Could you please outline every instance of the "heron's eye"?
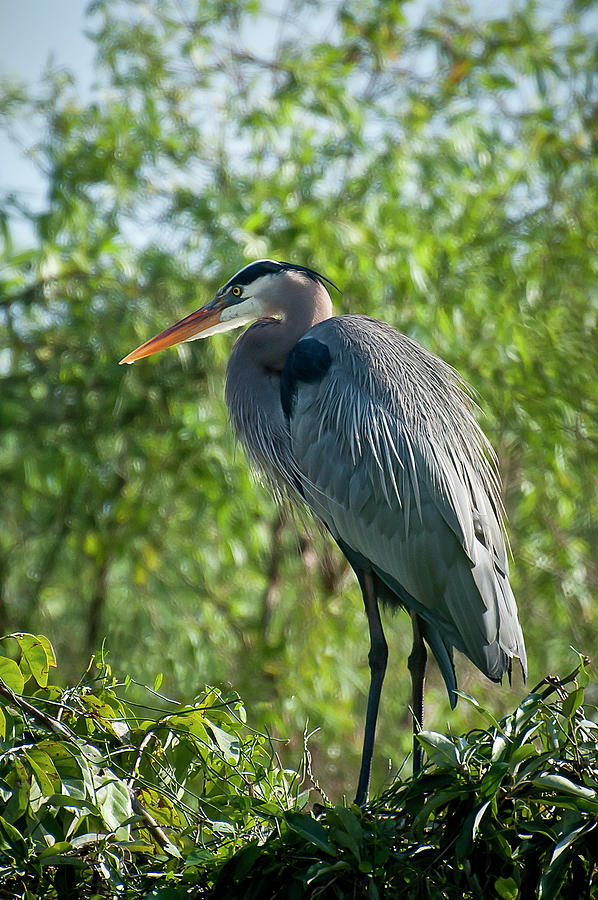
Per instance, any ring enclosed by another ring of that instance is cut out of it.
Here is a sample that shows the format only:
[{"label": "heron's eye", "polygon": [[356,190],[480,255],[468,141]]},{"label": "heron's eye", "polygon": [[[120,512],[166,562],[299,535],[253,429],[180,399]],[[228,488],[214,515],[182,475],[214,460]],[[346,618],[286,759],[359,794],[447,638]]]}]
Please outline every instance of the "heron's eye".
[{"label": "heron's eye", "polygon": [[242,289],[240,286],[236,285],[231,288],[231,292],[233,296],[238,297],[242,296]]}]

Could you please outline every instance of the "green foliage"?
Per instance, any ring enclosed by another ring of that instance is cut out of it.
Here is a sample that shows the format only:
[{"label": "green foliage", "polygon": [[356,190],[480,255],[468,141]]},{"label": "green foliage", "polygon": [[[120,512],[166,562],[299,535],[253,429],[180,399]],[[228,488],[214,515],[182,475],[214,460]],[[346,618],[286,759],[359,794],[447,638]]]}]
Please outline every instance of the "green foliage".
[{"label": "green foliage", "polygon": [[71,889],[79,897],[99,892],[139,897],[139,891],[158,890],[161,885],[211,884],[213,870],[250,841],[264,840],[286,811],[302,804],[297,774],[281,768],[271,740],[247,727],[244,707],[238,697],[208,687],[192,703],[180,704],[147,687],[145,704],[126,701],[132,680],[118,681],[104,660],[93,658],[81,681],[65,691],[48,682],[49,669],[56,666],[53,648],[46,637],[15,633],[3,639],[3,648],[17,656],[0,655],[0,875],[4,896],[62,896]]},{"label": "green foliage", "polygon": [[598,897],[598,724],[581,705],[588,677],[584,661],[567,679],[545,679],[510,715],[497,722],[474,700],[463,695],[490,726],[455,738],[428,731],[420,735],[429,763],[417,779],[399,781],[363,811],[355,807],[320,808],[317,819],[295,811],[285,816],[285,829],[265,843],[259,854],[253,845],[240,851],[222,868],[214,894],[220,898],[266,900],[279,896],[310,898],[447,898],[499,897],[508,900],[536,897],[546,900]]},{"label": "green foliage", "polygon": [[119,682],[102,659],[93,659],[79,684],[63,691],[47,682],[55,661],[52,646],[44,636],[17,634],[5,638],[2,645],[16,656],[0,656],[0,874],[5,896],[75,896],[170,897],[198,896],[260,900],[275,898],[477,898],[484,895],[509,899],[537,897],[546,900],[598,897],[598,726],[595,708],[583,705],[588,676],[585,658],[569,677],[546,679],[508,716],[498,721],[472,698],[461,695],[486,726],[457,737],[422,731],[427,764],[418,778],[398,780],[366,809],[316,805],[312,814],[300,811],[306,800],[297,774],[282,769],[269,739],[248,728],[240,699],[208,688],[191,704],[179,704],[148,688],[145,693],[156,706],[128,702],[129,678]]}]

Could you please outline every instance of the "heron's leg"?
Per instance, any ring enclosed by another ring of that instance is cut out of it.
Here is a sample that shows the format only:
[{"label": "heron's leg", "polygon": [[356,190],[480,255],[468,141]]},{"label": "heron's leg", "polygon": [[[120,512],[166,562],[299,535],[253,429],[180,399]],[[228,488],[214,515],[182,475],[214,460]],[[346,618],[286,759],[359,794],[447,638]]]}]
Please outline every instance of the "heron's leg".
[{"label": "heron's leg", "polygon": [[370,641],[369,664],[371,673],[366,718],[364,740],[361,766],[355,803],[362,806],[367,799],[376,725],[381,691],[387,665],[388,649],[382,626],[372,573],[367,571],[360,580],[370,634]]},{"label": "heron's leg", "polygon": [[411,615],[413,634],[413,645],[408,661],[408,666],[411,674],[412,688],[413,743],[413,775],[417,774],[421,770],[422,760],[422,748],[416,736],[423,726],[424,704],[424,688],[427,657],[427,652],[422,635],[419,616],[412,610]]}]

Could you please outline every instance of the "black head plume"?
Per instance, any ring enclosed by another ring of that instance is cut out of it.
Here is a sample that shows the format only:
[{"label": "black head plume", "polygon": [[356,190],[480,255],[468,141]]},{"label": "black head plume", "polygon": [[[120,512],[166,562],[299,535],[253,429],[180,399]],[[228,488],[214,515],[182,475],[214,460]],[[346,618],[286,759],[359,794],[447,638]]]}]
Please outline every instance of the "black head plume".
[{"label": "black head plume", "polygon": [[283,271],[298,271],[303,273],[313,280],[328,284],[340,294],[340,290],[331,280],[314,270],[308,267],[284,261],[276,261],[268,259],[264,259],[251,263],[243,268],[232,277],[228,281],[221,290],[224,291],[234,284],[243,285],[249,285],[261,277],[270,274],[276,274]]}]

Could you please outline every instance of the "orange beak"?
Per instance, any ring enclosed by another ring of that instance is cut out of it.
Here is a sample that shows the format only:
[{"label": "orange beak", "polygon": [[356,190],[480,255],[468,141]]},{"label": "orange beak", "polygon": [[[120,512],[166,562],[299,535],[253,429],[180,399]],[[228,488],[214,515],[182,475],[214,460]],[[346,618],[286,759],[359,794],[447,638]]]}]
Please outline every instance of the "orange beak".
[{"label": "orange beak", "polygon": [[138,360],[175,345],[181,342],[192,339],[202,332],[219,324],[223,305],[221,300],[215,299],[203,307],[187,316],[152,338],[145,342],[122,359],[119,364],[130,364]]}]

